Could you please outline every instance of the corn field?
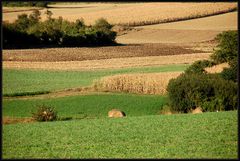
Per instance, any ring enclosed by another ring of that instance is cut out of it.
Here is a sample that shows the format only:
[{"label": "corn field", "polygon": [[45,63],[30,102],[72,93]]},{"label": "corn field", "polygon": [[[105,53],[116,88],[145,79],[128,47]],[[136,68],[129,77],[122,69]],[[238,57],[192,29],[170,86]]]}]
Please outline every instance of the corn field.
[{"label": "corn field", "polygon": [[112,92],[125,92],[129,93],[146,94],[156,94],[163,95],[167,93],[166,89],[169,81],[169,80],[177,77],[183,72],[167,72],[165,73],[153,73],[133,74],[125,74],[110,76],[104,77],[101,79],[95,82],[94,85],[95,90],[99,91]]}]

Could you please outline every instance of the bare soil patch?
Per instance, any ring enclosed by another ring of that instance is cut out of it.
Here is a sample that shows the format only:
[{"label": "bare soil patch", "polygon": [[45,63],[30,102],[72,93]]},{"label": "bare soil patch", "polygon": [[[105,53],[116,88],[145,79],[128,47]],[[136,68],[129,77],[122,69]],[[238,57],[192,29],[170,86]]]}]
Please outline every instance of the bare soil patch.
[{"label": "bare soil patch", "polygon": [[65,48],[53,48],[37,49],[33,49],[3,50],[3,61],[19,61],[44,62],[67,61],[73,61],[94,60],[116,58],[138,57],[155,56],[177,55],[182,54],[201,53],[205,52],[201,50],[189,49],[183,46],[171,45],[165,44],[161,44],[136,44],[120,46],[96,47]]},{"label": "bare soil patch", "polygon": [[34,119],[30,117],[31,118],[17,118],[7,117],[3,117],[2,120],[2,124],[8,124],[23,123],[28,123],[35,122],[35,120]]}]

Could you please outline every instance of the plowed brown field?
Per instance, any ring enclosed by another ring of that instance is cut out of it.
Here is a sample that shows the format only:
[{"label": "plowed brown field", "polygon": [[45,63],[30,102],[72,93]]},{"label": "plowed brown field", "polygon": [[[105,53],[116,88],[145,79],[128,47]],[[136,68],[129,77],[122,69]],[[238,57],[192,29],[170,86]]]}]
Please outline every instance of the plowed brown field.
[{"label": "plowed brown field", "polygon": [[135,57],[158,56],[174,55],[185,54],[199,53],[203,53],[203,51],[199,50],[186,49],[186,48],[178,46],[162,44],[133,44],[134,45],[120,46],[101,47],[91,48],[84,47],[78,48],[59,48],[39,49],[35,49],[13,50],[3,50],[3,61],[35,61],[39,62],[43,61],[45,62],[66,61],[77,61],[90,60],[107,59],[116,58]]}]

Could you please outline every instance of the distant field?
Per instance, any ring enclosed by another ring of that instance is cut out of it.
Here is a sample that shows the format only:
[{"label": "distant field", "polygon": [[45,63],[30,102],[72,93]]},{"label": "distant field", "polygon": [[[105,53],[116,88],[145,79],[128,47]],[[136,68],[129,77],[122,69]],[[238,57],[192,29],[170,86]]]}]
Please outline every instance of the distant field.
[{"label": "distant field", "polygon": [[[99,18],[103,17],[107,19],[110,23],[115,24],[124,24],[137,25],[157,23],[176,20],[185,18],[186,19],[193,17],[197,17],[201,16],[210,15],[218,13],[230,11],[237,8],[237,3],[217,2],[219,3],[183,3],[179,2],[175,3],[163,2],[154,2],[150,3],[87,3],[71,4],[62,4],[50,5],[49,10],[53,12],[53,17],[57,18],[57,17],[61,16],[65,19],[73,21],[80,18],[84,19],[86,24],[92,24]],[[3,20],[11,21],[15,20],[18,14],[25,13],[31,13],[32,12],[28,11],[23,12],[3,13]],[[47,10],[45,9],[41,10],[42,14]],[[42,19],[45,19],[47,16],[43,15]]]},{"label": "distant field", "polygon": [[116,94],[110,93],[108,94],[95,94],[65,97],[48,99],[39,99],[17,100],[3,100],[3,116],[14,117],[31,117],[32,115],[31,113],[36,111],[38,105],[43,105],[41,104],[48,105],[54,107],[60,117],[87,118],[106,118],[109,110],[116,108],[123,110],[127,116],[132,116],[155,115],[159,113],[162,107],[166,102],[166,96],[154,96],[144,95],[122,94]]},{"label": "distant field", "polygon": [[136,27],[137,30],[132,31],[127,34],[119,36],[116,39],[118,43],[127,43],[131,44],[138,43],[163,43],[186,44],[190,45],[190,43],[200,43],[206,41],[210,41],[214,39],[216,35],[226,30],[237,30],[237,22],[238,22],[237,18],[238,12],[233,12],[209,17],[203,18],[194,19],[185,21],[176,22],[161,24],[144,26]]},{"label": "distant field", "polygon": [[202,18],[195,19],[177,22],[167,23],[154,25],[150,25],[137,27],[135,28],[154,29],[159,29],[164,30],[162,29],[181,30],[212,30],[216,31],[233,30],[237,30],[238,16],[238,11],[234,11],[236,12],[232,12],[218,15]]},{"label": "distant field", "polygon": [[200,50],[195,50],[187,48],[187,46],[179,46],[163,44],[133,44],[131,45],[110,46],[102,47],[90,47],[68,48],[56,48],[34,49],[27,49],[7,50],[3,50],[3,61],[33,61],[40,62],[38,61],[44,62],[67,61],[72,61],[93,60],[105,59],[120,58],[135,57],[158,56],[163,56],[172,55],[187,54],[200,53],[204,52]]},{"label": "distant field", "polygon": [[131,68],[114,70],[108,69],[109,70],[89,71],[53,71],[31,70],[21,70],[7,69],[3,69],[3,94],[12,94],[28,92],[49,91],[60,90],[68,88],[80,87],[85,86],[90,86],[96,78],[98,79],[104,76],[125,73],[145,73],[175,71],[183,71],[189,66],[185,64],[180,64],[178,65],[171,65],[154,67]]},{"label": "distant field", "polygon": [[164,65],[185,64],[190,64],[194,62],[194,61],[201,60],[209,59],[210,54],[212,53],[196,53],[192,54],[188,54],[163,56],[155,56],[141,57],[119,58],[108,59],[96,60],[74,61],[66,61],[48,62],[44,62],[10,61],[3,61],[3,68],[6,69],[35,69],[49,70],[80,71],[87,70],[110,69],[117,69],[126,68],[145,67],[160,66]]},{"label": "distant field", "polygon": [[[151,158],[168,159],[172,158],[177,159],[201,159],[237,159],[238,155],[238,136],[237,111],[230,111],[228,112],[212,112],[193,115],[189,114],[129,117],[121,119],[111,119],[107,118],[101,119],[87,119],[71,121],[65,121],[41,123],[16,124],[8,125],[3,125],[2,142],[2,156],[4,159],[11,158],[52,158],[70,159],[89,158],[94,158],[98,159],[103,158]],[[135,103],[140,106],[142,104],[137,101]]]}]

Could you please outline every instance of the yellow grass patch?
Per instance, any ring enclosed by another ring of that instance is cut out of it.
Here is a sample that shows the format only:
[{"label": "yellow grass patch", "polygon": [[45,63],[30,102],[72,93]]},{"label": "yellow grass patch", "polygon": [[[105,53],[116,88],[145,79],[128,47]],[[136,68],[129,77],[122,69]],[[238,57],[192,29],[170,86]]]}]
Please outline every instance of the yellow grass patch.
[{"label": "yellow grass patch", "polygon": [[218,73],[222,72],[224,68],[229,68],[230,67],[228,63],[224,63],[220,64],[210,67],[205,68],[205,71],[208,73]]},{"label": "yellow grass patch", "polygon": [[136,93],[143,94],[158,94],[163,95],[167,93],[166,89],[169,81],[170,79],[178,77],[182,72],[168,72],[164,73],[154,73],[134,74],[125,74],[110,76],[105,77],[96,82],[95,81],[94,88],[97,90],[103,91],[120,92]]}]

